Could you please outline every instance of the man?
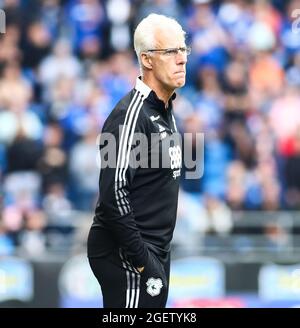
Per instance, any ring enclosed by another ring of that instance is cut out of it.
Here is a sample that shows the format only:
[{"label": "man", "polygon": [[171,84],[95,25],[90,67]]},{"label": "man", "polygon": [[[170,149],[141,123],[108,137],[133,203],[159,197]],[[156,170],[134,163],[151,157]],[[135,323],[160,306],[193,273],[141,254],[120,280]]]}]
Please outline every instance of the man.
[{"label": "man", "polygon": [[[134,38],[134,46],[139,62],[142,76],[137,79],[135,88],[118,103],[104,124],[100,141],[101,162],[114,150],[112,149],[105,155],[106,144],[103,136],[109,133],[114,136],[116,148],[116,164],[114,168],[102,166],[100,174],[100,194],[93,223],[88,240],[88,254],[90,265],[102,289],[104,307],[124,307],[128,308],[141,307],[165,307],[168,295],[170,264],[170,245],[176,220],[179,180],[181,165],[181,150],[175,121],[172,111],[172,101],[175,97],[174,90],[185,85],[185,71],[187,56],[190,52],[185,43],[185,33],[175,20],[161,15],[151,14],[140,22],[135,31]],[[137,150],[134,137],[138,134],[145,136],[147,142],[139,155],[142,163],[150,164],[146,167],[133,167]],[[160,157],[159,166],[151,165],[153,157]],[[153,142],[152,134],[158,136]]]}]

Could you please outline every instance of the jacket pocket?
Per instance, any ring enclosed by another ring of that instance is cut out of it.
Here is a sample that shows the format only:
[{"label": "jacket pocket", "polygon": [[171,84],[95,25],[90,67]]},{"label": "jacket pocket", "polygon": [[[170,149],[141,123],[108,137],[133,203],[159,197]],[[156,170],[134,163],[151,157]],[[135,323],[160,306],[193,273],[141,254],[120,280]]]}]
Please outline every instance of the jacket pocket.
[{"label": "jacket pocket", "polygon": [[148,258],[144,271],[143,270],[142,274],[146,274],[150,275],[157,276],[162,279],[165,284],[166,282],[166,276],[163,264],[160,261],[157,257],[152,251],[148,250],[149,255]]}]

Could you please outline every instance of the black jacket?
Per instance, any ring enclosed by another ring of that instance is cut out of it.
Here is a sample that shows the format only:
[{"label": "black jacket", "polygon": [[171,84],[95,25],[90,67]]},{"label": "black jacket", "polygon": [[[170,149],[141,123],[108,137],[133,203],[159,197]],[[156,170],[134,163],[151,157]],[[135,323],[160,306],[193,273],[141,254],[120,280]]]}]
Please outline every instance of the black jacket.
[{"label": "black jacket", "polygon": [[[96,240],[89,241],[88,250],[88,257],[106,256],[115,247],[122,248],[136,267],[142,266],[147,262],[148,248],[152,248],[158,255],[169,251],[176,219],[179,184],[181,165],[181,139],[177,130],[172,108],[172,101],[175,97],[174,93],[167,109],[164,104],[149,87],[138,78],[134,89],[130,92],[118,103],[105,122],[102,131],[100,139],[101,168],[99,183],[99,197],[96,208],[92,229],[98,232]],[[113,158],[116,151],[115,167],[104,167],[104,163],[109,157]],[[110,143],[107,137],[109,132],[116,138],[116,143]],[[138,132],[143,134],[145,143],[137,141]]]}]

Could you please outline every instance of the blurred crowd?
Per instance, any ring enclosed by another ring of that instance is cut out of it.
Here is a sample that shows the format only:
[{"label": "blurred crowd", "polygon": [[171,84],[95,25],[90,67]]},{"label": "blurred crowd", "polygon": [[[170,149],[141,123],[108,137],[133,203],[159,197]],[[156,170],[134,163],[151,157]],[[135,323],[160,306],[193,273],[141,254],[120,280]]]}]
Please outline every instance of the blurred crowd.
[{"label": "blurred crowd", "polygon": [[[186,86],[177,93],[174,109],[181,133],[204,132],[204,173],[201,178],[190,180],[182,178],[178,214],[179,226],[203,233],[229,234],[233,228],[232,212],[242,210],[296,210],[300,208],[300,27],[296,23],[295,10],[300,9],[300,0],[229,0],[225,1],[187,0],[0,0],[0,6],[6,13],[6,34],[0,34],[0,254],[13,252],[17,246],[32,254],[40,254],[50,245],[66,239],[57,237],[60,232],[64,237],[72,223],[74,211],[93,212],[98,193],[98,178],[99,174],[97,140],[102,124],[118,100],[132,88],[139,70],[132,43],[132,34],[137,23],[151,12],[172,16],[182,24],[187,34],[187,42],[193,49],[189,57]],[[196,145],[191,137],[191,149],[196,152]],[[190,168],[183,167],[183,176]]]}]

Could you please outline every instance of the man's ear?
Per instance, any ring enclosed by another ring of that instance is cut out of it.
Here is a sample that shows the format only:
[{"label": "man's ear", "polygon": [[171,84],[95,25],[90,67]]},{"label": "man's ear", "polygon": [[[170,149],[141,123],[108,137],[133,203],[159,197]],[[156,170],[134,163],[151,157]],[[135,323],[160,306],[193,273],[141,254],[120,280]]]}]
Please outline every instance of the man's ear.
[{"label": "man's ear", "polygon": [[142,53],[141,55],[141,59],[142,65],[146,68],[150,70],[152,69],[152,60],[151,56],[147,55],[146,53]]}]

